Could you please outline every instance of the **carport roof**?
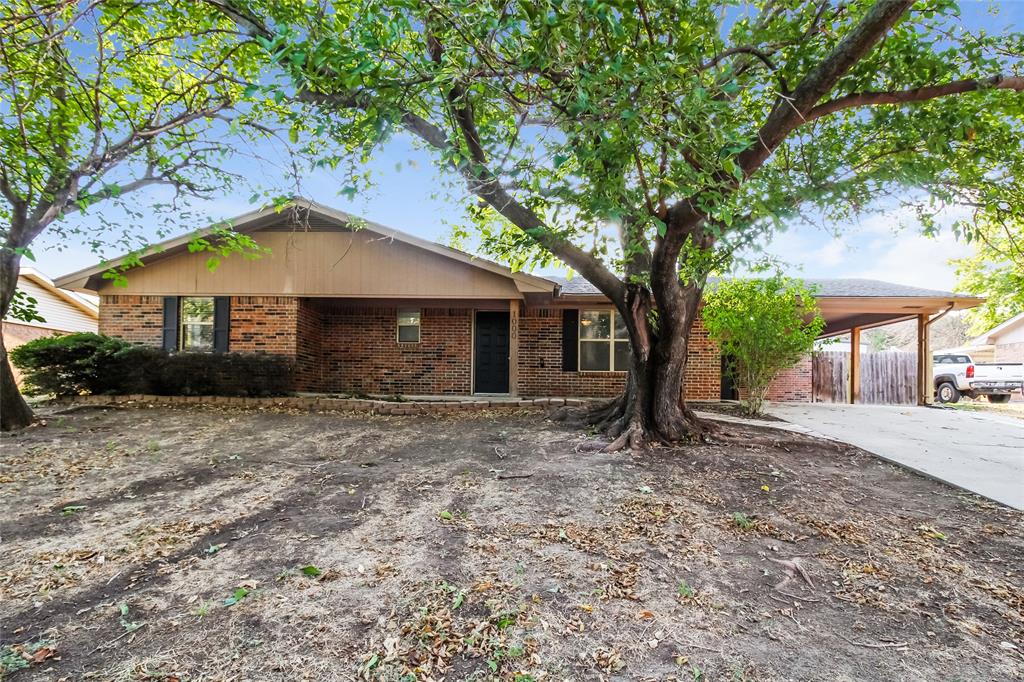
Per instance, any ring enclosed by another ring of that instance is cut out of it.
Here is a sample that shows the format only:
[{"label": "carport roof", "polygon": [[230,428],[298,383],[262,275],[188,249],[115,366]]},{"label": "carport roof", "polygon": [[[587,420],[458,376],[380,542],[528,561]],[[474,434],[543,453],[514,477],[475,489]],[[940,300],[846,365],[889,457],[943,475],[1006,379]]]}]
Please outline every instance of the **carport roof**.
[{"label": "carport roof", "polygon": [[[975,299],[968,295],[904,285],[877,280],[854,278],[827,278],[825,279],[809,279],[803,280],[809,285],[816,288],[818,298],[883,297],[914,298],[918,297],[950,299]],[[560,285],[562,295],[571,296],[575,295],[588,296],[601,295],[600,291],[587,280],[579,276],[569,279],[561,277],[547,276],[546,278]],[[708,286],[713,287],[717,280],[712,279]]]},{"label": "carport roof", "polygon": [[[829,278],[825,279],[806,279],[805,282],[816,289],[816,297],[826,324],[822,337],[835,336],[849,332],[853,327],[866,328],[881,326],[914,318],[919,315],[940,313],[949,310],[971,308],[981,303],[983,299],[969,295],[892,283],[879,280],[852,278]],[[559,277],[546,277],[560,285],[560,295],[566,299],[605,299],[600,291],[583,277],[576,277],[571,280]],[[713,279],[708,288],[713,288],[717,280]]]}]

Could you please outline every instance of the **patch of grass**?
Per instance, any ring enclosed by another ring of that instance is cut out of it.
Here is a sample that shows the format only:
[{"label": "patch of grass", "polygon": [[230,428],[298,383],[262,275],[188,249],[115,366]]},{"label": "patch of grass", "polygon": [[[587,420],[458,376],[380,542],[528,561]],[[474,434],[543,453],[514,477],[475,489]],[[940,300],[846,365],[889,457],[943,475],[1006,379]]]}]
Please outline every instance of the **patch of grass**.
[{"label": "patch of grass", "polygon": [[694,591],[685,579],[680,579],[677,588],[677,594],[681,597],[685,599],[689,599],[694,597]]},{"label": "patch of grass", "polygon": [[120,621],[121,626],[128,632],[134,631],[142,627],[142,623],[135,622],[128,620],[129,612],[129,607],[127,603],[122,603],[119,605]]},{"label": "patch of grass", "polygon": [[208,615],[213,605],[213,601],[203,600],[195,610],[193,613],[197,618],[201,619]]},{"label": "patch of grass", "polygon": [[46,639],[35,642],[0,646],[0,680],[18,671],[26,669],[35,664],[41,663],[54,655],[55,651],[50,642]]},{"label": "patch of grass", "polygon": [[83,505],[72,505],[66,506],[60,512],[63,517],[68,517],[72,516],[77,513],[86,509],[87,507]]},{"label": "patch of grass", "polygon": [[742,512],[734,512],[732,516],[732,520],[735,525],[743,530],[748,530],[756,526],[755,521]]}]

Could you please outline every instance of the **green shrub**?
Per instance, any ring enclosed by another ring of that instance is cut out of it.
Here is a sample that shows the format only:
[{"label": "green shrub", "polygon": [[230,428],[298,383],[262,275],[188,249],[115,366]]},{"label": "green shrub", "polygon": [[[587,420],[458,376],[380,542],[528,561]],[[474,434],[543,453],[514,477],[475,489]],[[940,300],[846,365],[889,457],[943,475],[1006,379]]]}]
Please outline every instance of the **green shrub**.
[{"label": "green shrub", "polygon": [[29,395],[52,394],[59,396],[75,395],[85,393],[108,393],[118,384],[118,377],[110,372],[118,365],[114,357],[119,353],[132,345],[127,342],[93,333],[77,333],[68,335],[44,337],[30,341],[11,350],[10,357],[12,363],[24,373],[24,392]]},{"label": "green shrub", "polygon": [[797,280],[778,275],[765,279],[737,279],[720,281],[705,297],[703,320],[710,337],[716,341],[728,363],[727,370],[739,383],[746,392],[743,409],[750,415],[759,415],[771,383],[781,371],[793,366],[813,350],[814,341],[824,328],[825,322],[818,309],[813,290]]},{"label": "green shrub", "polygon": [[35,340],[11,350],[11,361],[24,373],[26,393],[34,395],[125,394],[258,396],[280,395],[289,392],[295,365],[288,357],[266,354],[169,353],[161,349],[138,345],[93,333],[81,333]]}]

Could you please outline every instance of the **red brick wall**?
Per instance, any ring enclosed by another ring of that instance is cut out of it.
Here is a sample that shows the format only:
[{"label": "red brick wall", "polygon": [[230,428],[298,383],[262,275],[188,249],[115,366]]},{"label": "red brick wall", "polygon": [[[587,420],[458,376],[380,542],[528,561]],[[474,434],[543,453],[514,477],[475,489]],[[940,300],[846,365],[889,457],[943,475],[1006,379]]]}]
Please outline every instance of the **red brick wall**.
[{"label": "red brick wall", "polygon": [[721,389],[721,357],[717,344],[709,338],[708,333],[699,316],[693,326],[690,334],[686,382],[686,392],[685,396],[687,400],[719,400]]},{"label": "red brick wall", "polygon": [[[626,376],[625,372],[562,372],[562,309],[534,308],[521,311],[519,330],[519,393],[524,396],[569,397],[613,397],[623,390]],[[699,319],[692,330],[687,372],[686,396],[687,400],[718,400],[720,393],[720,359],[717,347],[708,337],[702,323]]]},{"label": "red brick wall", "polygon": [[296,386],[297,390],[313,392],[320,391],[323,376],[321,359],[322,347],[321,338],[322,316],[316,301],[308,299],[299,299],[297,313]]},{"label": "red brick wall", "polygon": [[229,352],[263,352],[294,357],[297,351],[297,330],[299,305],[300,299],[294,297],[274,296],[231,297],[230,308]]},{"label": "red brick wall", "polygon": [[361,392],[369,394],[434,395],[468,395],[471,391],[471,360],[472,310],[467,308],[421,308],[420,343],[398,343],[397,338],[397,307],[350,307],[326,306],[321,313],[321,370],[320,390],[331,392]]},{"label": "red brick wall", "polygon": [[119,338],[129,342],[158,347],[162,346],[163,310],[163,296],[117,295],[102,296],[99,311],[99,333]]},{"label": "red brick wall", "polygon": [[812,361],[811,356],[807,356],[793,367],[782,371],[771,384],[766,398],[771,401],[787,401],[810,402],[812,394]]},{"label": "red brick wall", "polygon": [[567,397],[613,397],[623,390],[626,374],[621,372],[562,372],[562,310],[550,308],[532,308],[520,311],[519,330],[519,393],[524,396]]},{"label": "red brick wall", "polygon": [[[463,395],[471,393],[472,310],[468,308],[422,308],[421,341],[417,344],[399,344],[396,339],[397,307],[342,306],[327,300],[274,297],[232,297],[229,348],[232,352],[266,352],[297,357],[297,390],[311,391],[417,395]],[[563,372],[561,367],[562,311],[555,308],[522,309],[519,322],[519,391],[523,396],[580,397],[610,397],[622,390],[625,373]],[[100,332],[129,340],[159,347],[162,333],[162,296],[104,296],[100,308]],[[690,400],[716,400],[720,392],[720,356],[699,319],[692,330],[687,375],[686,397]],[[811,367],[809,359],[775,379],[768,399],[810,401]]]}]

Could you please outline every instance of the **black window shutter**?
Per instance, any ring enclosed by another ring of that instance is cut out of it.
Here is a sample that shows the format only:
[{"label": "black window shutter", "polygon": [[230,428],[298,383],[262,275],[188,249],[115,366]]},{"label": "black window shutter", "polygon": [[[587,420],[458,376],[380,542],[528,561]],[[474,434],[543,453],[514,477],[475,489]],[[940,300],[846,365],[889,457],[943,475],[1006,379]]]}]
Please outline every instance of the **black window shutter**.
[{"label": "black window shutter", "polygon": [[564,309],[562,321],[562,371],[578,371],[578,329],[579,311],[576,309]]},{"label": "black window shutter", "polygon": [[230,297],[214,297],[214,351],[218,353],[223,353],[228,352],[230,320]]},{"label": "black window shutter", "polygon": [[178,349],[180,298],[176,296],[166,296],[163,302],[163,315],[162,346],[165,351],[174,351]]}]

